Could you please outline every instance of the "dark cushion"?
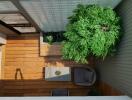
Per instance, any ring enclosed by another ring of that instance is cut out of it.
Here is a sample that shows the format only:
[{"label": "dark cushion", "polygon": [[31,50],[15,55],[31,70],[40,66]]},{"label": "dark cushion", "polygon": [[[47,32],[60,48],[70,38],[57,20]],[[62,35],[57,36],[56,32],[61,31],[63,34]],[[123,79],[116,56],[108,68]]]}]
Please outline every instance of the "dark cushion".
[{"label": "dark cushion", "polygon": [[89,84],[93,82],[95,75],[94,77],[95,73],[92,69],[77,67],[79,68],[74,68],[74,82],[77,83],[84,83]]},{"label": "dark cushion", "polygon": [[84,81],[87,82],[91,83],[93,80],[94,72],[90,71],[86,71],[84,74]]},{"label": "dark cushion", "polygon": [[84,75],[85,69],[79,68],[75,68],[74,71],[74,79],[75,83],[85,82],[84,81]]}]

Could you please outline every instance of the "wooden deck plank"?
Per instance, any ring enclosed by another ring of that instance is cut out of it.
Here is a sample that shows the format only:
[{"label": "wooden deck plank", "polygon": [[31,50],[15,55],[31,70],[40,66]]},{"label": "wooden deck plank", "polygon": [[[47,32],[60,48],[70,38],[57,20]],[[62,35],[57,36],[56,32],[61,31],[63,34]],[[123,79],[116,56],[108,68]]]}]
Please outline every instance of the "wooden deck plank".
[{"label": "wooden deck plank", "polygon": [[[45,74],[44,69],[45,71],[44,67],[49,66],[61,66],[59,67],[68,66],[74,66],[79,65],[73,62],[65,61],[62,60],[61,57],[40,57],[39,54],[39,35],[25,35],[21,36],[7,37],[7,43],[5,47],[5,61],[3,70],[4,74],[3,83],[3,88],[2,93],[3,91],[3,96],[50,96],[51,94],[52,89],[57,88],[68,88],[71,96],[82,96],[87,94],[89,90],[89,88],[84,87],[75,85],[73,82],[48,82],[44,80],[44,76]],[[16,78],[17,69],[18,70],[20,71],[17,76],[19,76]],[[21,71],[22,76],[21,78],[20,73]]]}]

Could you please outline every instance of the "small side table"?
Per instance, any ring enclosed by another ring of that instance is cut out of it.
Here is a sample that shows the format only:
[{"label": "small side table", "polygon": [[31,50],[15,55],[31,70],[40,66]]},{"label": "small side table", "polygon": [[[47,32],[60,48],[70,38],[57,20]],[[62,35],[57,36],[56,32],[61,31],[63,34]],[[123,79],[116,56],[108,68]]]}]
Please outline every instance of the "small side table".
[{"label": "small side table", "polygon": [[45,67],[45,80],[50,81],[71,81],[71,68],[69,67]]}]

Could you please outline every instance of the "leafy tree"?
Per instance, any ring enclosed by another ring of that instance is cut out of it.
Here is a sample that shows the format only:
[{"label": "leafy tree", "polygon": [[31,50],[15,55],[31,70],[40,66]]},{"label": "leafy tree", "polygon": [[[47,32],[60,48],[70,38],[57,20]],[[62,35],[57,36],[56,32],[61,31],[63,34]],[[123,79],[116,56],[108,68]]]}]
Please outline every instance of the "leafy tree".
[{"label": "leafy tree", "polygon": [[106,8],[95,5],[78,5],[76,9],[73,11],[73,15],[70,17],[69,18],[69,24],[68,22],[66,33],[65,31],[64,35],[66,39],[67,40],[63,41],[63,49],[62,47],[63,58],[69,60],[73,60],[77,62],[86,63],[87,63],[87,61],[88,57],[92,55],[96,57],[100,57],[104,59],[107,55],[112,53],[115,49],[114,50],[115,45],[119,39],[120,34],[120,30],[119,19],[120,19],[116,14],[111,8]]}]

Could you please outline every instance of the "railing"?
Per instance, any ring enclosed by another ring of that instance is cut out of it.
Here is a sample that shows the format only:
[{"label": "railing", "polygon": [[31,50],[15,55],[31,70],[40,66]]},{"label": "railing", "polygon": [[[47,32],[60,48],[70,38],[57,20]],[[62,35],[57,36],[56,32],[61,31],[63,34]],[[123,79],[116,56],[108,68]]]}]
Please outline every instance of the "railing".
[{"label": "railing", "polygon": [[79,97],[73,96],[75,97],[0,97],[0,100],[132,100],[132,98],[131,98],[127,96],[91,96]]}]

